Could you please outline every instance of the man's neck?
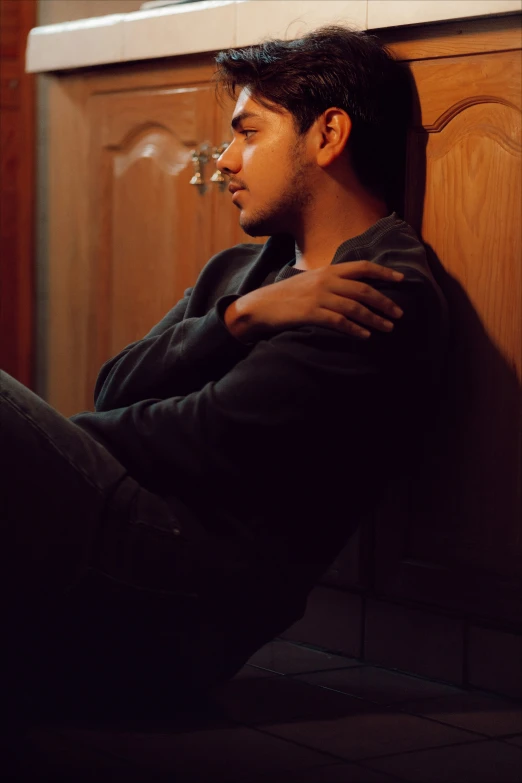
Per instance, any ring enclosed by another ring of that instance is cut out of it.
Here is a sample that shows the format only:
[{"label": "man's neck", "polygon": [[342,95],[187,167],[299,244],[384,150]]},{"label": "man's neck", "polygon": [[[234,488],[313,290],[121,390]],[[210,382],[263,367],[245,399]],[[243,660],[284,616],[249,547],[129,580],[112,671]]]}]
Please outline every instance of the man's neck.
[{"label": "man's neck", "polygon": [[318,220],[316,216],[310,229],[303,231],[303,236],[295,237],[296,259],[295,269],[310,270],[329,265],[332,261],[336,251],[342,243],[365,232],[379,220],[388,215],[389,211],[384,202],[377,201],[364,204],[359,204],[357,209],[339,210],[323,221]]}]

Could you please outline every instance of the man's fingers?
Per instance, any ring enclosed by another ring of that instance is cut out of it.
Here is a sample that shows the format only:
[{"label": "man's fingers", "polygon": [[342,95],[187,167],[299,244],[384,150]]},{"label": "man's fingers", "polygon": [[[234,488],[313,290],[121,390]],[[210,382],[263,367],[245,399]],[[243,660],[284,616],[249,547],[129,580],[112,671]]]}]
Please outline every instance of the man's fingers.
[{"label": "man's fingers", "polygon": [[332,269],[337,270],[341,277],[351,279],[358,279],[367,277],[377,279],[391,280],[396,282],[400,282],[404,278],[404,274],[379,264],[367,261],[353,261],[332,265]]},{"label": "man's fingers", "polygon": [[400,318],[403,314],[402,309],[396,305],[394,301],[369,285],[367,284],[345,280],[338,280],[334,294],[344,298],[348,304],[352,301],[363,303],[370,307],[379,311],[389,317],[396,318]]},{"label": "man's fingers", "polygon": [[333,311],[339,313],[349,320],[365,327],[385,332],[392,331],[394,324],[390,321],[373,312],[369,309],[359,302],[352,299],[348,299],[341,296],[333,296],[328,301],[327,307]]},{"label": "man's fingers", "polygon": [[342,314],[326,309],[321,310],[324,325],[325,325],[338,331],[360,338],[367,339],[372,333],[358,324],[351,321]]}]

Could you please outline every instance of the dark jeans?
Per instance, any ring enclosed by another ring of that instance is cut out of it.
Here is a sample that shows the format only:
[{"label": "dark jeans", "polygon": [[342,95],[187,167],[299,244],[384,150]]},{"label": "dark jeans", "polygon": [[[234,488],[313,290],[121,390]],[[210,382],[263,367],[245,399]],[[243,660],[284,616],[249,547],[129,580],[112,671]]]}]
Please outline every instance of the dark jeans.
[{"label": "dark jeans", "polygon": [[208,636],[209,623],[198,596],[198,573],[194,565],[193,544],[184,534],[183,526],[166,501],[140,487],[104,447],[10,376],[0,372],[0,437],[1,451],[2,589],[3,645],[8,657],[2,691],[9,691],[9,710],[34,711],[89,709],[142,709],[144,705],[174,705],[189,693],[206,689],[217,677],[209,667],[217,637]]}]

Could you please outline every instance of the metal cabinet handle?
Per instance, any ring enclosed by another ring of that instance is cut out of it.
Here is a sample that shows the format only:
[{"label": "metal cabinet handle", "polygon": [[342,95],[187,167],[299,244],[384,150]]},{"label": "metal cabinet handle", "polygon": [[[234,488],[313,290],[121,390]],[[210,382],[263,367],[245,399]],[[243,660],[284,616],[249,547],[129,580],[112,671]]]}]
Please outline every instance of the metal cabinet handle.
[{"label": "metal cabinet handle", "polygon": [[189,183],[190,185],[199,186],[204,186],[205,184],[202,172],[202,166],[210,160],[211,145],[207,142],[202,143],[199,148],[191,151],[191,158],[194,166],[195,172]]},{"label": "metal cabinet handle", "polygon": [[[212,160],[213,158],[216,162],[222,154],[227,148],[229,146],[229,142],[223,142],[220,147],[213,148],[212,155]],[[220,184],[226,182],[225,178],[219,170],[217,169],[210,179],[211,182]]]}]

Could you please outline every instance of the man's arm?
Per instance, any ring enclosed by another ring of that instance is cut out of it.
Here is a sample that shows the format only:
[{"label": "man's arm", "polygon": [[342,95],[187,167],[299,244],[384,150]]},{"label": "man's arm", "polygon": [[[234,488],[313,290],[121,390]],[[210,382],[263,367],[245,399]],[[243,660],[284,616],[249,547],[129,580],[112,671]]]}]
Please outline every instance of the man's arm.
[{"label": "man's arm", "polygon": [[164,398],[189,394],[202,388],[208,382],[218,380],[250,351],[253,343],[291,327],[308,323],[330,327],[358,337],[371,335],[365,327],[387,330],[386,319],[364,306],[366,305],[395,319],[394,302],[360,279],[364,277],[380,282],[389,282],[403,276],[378,264],[362,261],[327,266],[253,291],[240,297],[232,295],[222,297],[205,316],[184,319],[191,288],[186,292],[185,297],[145,338],[129,346],[103,366],[95,387],[96,410],[100,412],[130,405],[148,398]]},{"label": "man's arm", "polygon": [[[398,415],[393,405],[413,394],[438,345],[440,315],[438,303],[429,283],[422,276],[402,282],[399,289],[388,290],[406,313],[391,334],[375,334],[366,342],[328,328],[303,326],[287,330],[256,344],[247,357],[234,366],[223,378],[187,395],[162,400],[149,399],[110,412],[78,414],[73,420],[103,442],[140,484],[164,495],[177,495],[191,506],[205,494],[218,505],[240,503],[266,487],[283,471],[301,465],[308,476],[312,467],[332,457],[342,433],[352,432],[354,441],[371,442],[388,419]],[[393,444],[386,443],[387,454],[393,456]]]},{"label": "man's arm", "polygon": [[[184,296],[144,338],[131,344],[103,365],[96,382],[94,395],[96,411],[100,412],[127,406],[148,398],[162,398],[184,395],[202,387],[204,383],[220,377],[248,352],[247,348],[232,336],[225,326],[220,315],[221,308],[230,302],[231,297],[224,297],[204,317],[184,319],[192,288],[185,290]],[[187,369],[185,358],[190,355],[190,365]]]}]

